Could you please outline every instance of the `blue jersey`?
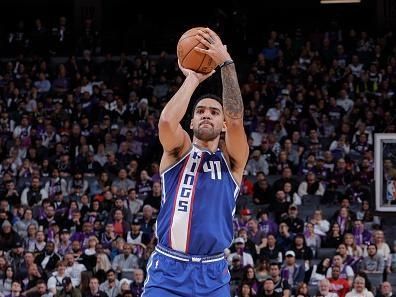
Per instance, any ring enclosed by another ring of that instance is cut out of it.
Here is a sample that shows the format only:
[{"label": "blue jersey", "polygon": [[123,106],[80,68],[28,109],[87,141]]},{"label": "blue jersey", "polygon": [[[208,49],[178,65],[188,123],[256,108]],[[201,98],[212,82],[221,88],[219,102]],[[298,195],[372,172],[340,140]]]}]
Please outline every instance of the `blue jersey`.
[{"label": "blue jersey", "polygon": [[161,175],[163,187],[161,209],[157,219],[157,237],[161,245],[180,252],[193,255],[211,255],[223,253],[225,248],[229,247],[233,239],[233,218],[235,211],[236,199],[239,192],[239,186],[234,179],[220,149],[213,153],[193,146],[189,153]]}]

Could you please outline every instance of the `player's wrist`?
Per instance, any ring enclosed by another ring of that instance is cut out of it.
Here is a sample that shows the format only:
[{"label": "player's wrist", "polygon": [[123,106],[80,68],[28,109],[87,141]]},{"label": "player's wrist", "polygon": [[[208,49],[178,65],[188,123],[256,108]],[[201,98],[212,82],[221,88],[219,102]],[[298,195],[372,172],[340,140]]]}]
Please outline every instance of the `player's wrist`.
[{"label": "player's wrist", "polygon": [[219,64],[219,67],[220,69],[229,65],[234,64],[234,61],[232,59],[228,59],[223,62],[224,63]]},{"label": "player's wrist", "polygon": [[196,86],[198,86],[200,82],[200,81],[196,74],[191,72],[186,78],[186,82],[187,81],[192,84]]}]

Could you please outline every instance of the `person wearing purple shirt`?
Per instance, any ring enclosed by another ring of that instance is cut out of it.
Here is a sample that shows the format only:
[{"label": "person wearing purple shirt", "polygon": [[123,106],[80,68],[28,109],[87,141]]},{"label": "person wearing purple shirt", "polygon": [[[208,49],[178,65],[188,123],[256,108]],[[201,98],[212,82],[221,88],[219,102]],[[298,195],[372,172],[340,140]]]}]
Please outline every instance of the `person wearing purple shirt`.
[{"label": "person wearing purple shirt", "polygon": [[269,234],[276,234],[278,230],[278,226],[274,221],[269,218],[269,215],[267,210],[263,210],[258,214],[258,218],[259,226],[260,230],[267,236]]},{"label": "person wearing purple shirt", "polygon": [[76,232],[72,235],[71,240],[71,241],[75,241],[76,240],[80,242],[84,250],[88,245],[88,240],[91,236],[95,236],[95,234],[93,230],[93,226],[91,222],[88,221],[83,223],[82,232]]},{"label": "person wearing purple shirt", "polygon": [[140,297],[143,292],[144,274],[143,270],[141,269],[136,269],[134,272],[134,281],[130,283],[130,289],[132,293],[132,296],[139,297]]},{"label": "person wearing purple shirt", "polygon": [[362,245],[366,245],[370,243],[372,238],[372,234],[367,230],[366,230],[362,220],[357,219],[357,220],[354,221],[354,225],[352,229],[352,233],[354,237],[355,241],[356,244],[360,246]]}]

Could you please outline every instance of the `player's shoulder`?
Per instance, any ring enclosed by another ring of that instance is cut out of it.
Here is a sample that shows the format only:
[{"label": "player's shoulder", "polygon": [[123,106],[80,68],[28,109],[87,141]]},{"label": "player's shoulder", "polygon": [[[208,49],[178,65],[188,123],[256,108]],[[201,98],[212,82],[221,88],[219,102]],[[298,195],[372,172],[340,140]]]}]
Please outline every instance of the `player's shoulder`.
[{"label": "player's shoulder", "polygon": [[193,147],[191,143],[187,146],[185,148],[177,149],[170,151],[164,151],[161,159],[160,166],[160,173],[162,174],[166,172],[184,160],[188,154],[192,151]]}]

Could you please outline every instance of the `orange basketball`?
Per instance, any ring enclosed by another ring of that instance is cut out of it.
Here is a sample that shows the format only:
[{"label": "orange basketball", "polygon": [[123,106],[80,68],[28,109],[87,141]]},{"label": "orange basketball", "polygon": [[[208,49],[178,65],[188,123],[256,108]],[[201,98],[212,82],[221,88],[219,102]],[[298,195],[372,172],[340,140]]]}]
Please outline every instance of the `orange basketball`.
[{"label": "orange basketball", "polygon": [[202,27],[194,27],[183,34],[180,38],[177,45],[177,55],[179,60],[182,67],[193,70],[197,72],[204,73],[209,73],[217,66],[213,60],[210,56],[199,52],[194,50],[195,47],[206,48],[206,46],[197,40],[195,37],[200,29],[205,29]]}]

